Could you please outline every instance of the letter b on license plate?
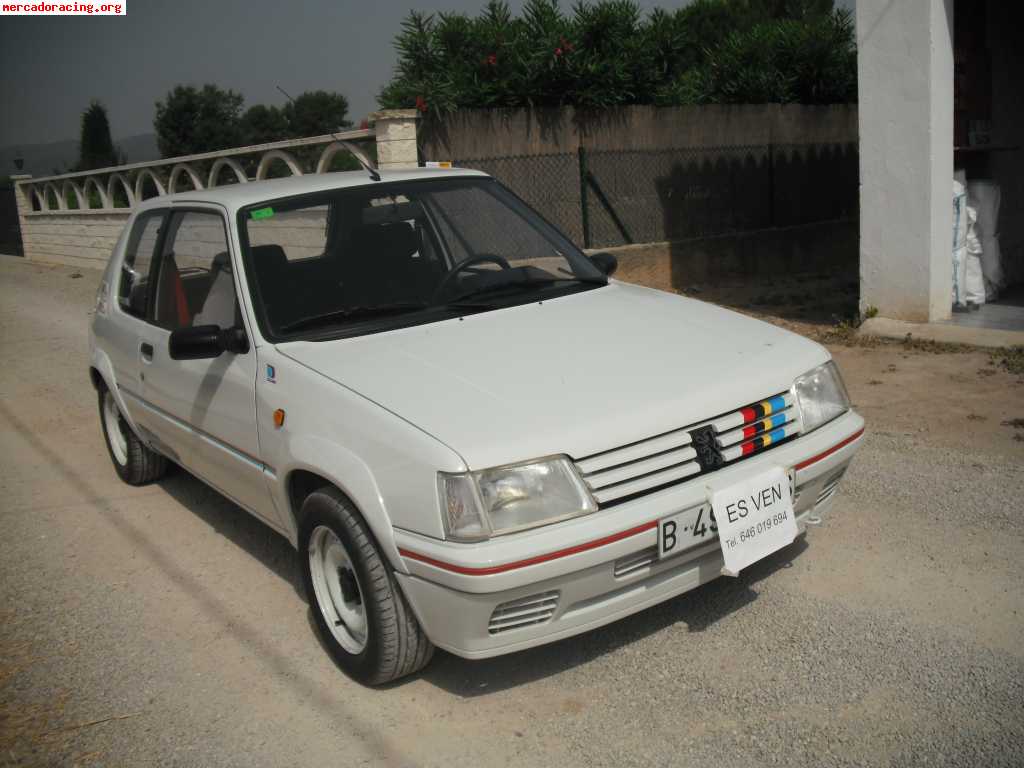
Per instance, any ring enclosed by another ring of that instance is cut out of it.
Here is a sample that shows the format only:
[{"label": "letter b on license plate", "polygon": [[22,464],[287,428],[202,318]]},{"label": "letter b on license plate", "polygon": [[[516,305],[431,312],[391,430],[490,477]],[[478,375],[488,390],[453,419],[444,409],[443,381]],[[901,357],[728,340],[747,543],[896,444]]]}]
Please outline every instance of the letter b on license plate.
[{"label": "letter b on license plate", "polygon": [[718,528],[709,503],[683,511],[659,521],[658,556],[662,558],[678,554],[698,544],[714,541],[718,534]]}]

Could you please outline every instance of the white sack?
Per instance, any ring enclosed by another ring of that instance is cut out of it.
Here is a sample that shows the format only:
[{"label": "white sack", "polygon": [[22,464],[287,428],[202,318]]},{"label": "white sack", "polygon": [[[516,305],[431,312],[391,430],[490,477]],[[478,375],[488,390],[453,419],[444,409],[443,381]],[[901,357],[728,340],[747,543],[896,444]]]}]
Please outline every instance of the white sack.
[{"label": "white sack", "polygon": [[990,236],[998,235],[998,216],[1001,198],[1000,187],[996,182],[986,179],[968,181],[967,189],[969,205],[977,211],[977,225],[979,237],[983,239]]},{"label": "white sack", "polygon": [[962,307],[966,305],[966,270],[967,252],[966,247],[953,249],[953,279],[952,300],[954,305]]},{"label": "white sack", "polygon": [[964,301],[979,305],[986,303],[986,290],[980,257],[982,252],[982,246],[977,236],[975,227],[977,215],[973,207],[966,206],[967,231],[966,236],[964,282]]},{"label": "white sack", "polygon": [[998,236],[982,236],[981,241],[981,266],[985,281],[987,300],[994,300],[1005,284],[1005,278],[1002,268],[1001,253]]},{"label": "white sack", "polygon": [[953,250],[964,248],[966,244],[966,239],[967,225],[965,208],[967,203],[966,191],[963,185],[957,181],[953,181]]}]

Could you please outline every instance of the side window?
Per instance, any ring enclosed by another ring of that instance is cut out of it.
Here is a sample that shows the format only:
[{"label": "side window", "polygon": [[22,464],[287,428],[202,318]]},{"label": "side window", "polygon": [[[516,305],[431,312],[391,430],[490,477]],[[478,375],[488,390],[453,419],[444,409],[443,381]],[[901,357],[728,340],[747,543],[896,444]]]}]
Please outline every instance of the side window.
[{"label": "side window", "polygon": [[144,319],[148,310],[150,275],[154,254],[164,217],[164,213],[159,211],[141,215],[132,227],[126,249],[118,295],[120,305],[125,312]]},{"label": "side window", "polygon": [[156,304],[154,317],[156,324],[169,330],[207,325],[231,328],[239,324],[238,310],[231,263],[223,217],[216,213],[188,211],[174,214],[161,255],[156,290]]}]

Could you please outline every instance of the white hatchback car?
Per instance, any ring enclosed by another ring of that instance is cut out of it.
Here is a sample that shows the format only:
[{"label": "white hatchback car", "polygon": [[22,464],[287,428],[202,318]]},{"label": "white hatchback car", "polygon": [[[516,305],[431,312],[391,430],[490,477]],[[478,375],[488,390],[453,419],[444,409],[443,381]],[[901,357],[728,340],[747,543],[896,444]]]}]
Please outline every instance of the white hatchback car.
[{"label": "white hatchback car", "polygon": [[642,610],[751,563],[787,544],[828,507],[863,434],[864,422],[850,407],[839,373],[824,348],[791,332],[691,299],[609,279],[616,260],[605,253],[588,257],[498,182],[478,172],[458,170],[384,172],[378,182],[357,171],[257,182],[154,198],[137,206],[103,276],[91,330],[91,378],[98,392],[102,428],[116,472],[131,485],[154,481],[175,461],[282,534],[297,548],[306,591],[319,630],[340,667],[360,681],[379,684],[421,669],[437,646],[468,659],[503,654],[574,635]]}]

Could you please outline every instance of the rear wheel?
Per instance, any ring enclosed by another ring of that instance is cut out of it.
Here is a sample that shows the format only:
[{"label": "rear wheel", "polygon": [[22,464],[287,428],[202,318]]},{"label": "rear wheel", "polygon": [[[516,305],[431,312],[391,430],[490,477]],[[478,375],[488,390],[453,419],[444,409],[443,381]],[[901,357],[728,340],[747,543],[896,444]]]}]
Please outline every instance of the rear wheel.
[{"label": "rear wheel", "polygon": [[320,635],[338,665],[353,678],[367,685],[383,684],[418,671],[428,663],[433,653],[433,646],[423,632],[398,586],[390,568],[380,554],[369,530],[353,505],[337,489],[326,487],[309,495],[303,504],[299,555],[305,589]]},{"label": "rear wheel", "polygon": [[106,445],[116,472],[123,481],[131,485],[143,485],[157,480],[166,473],[167,460],[143,444],[134,433],[122,415],[115,399],[109,389],[103,388],[99,393],[99,404],[100,418]]}]

